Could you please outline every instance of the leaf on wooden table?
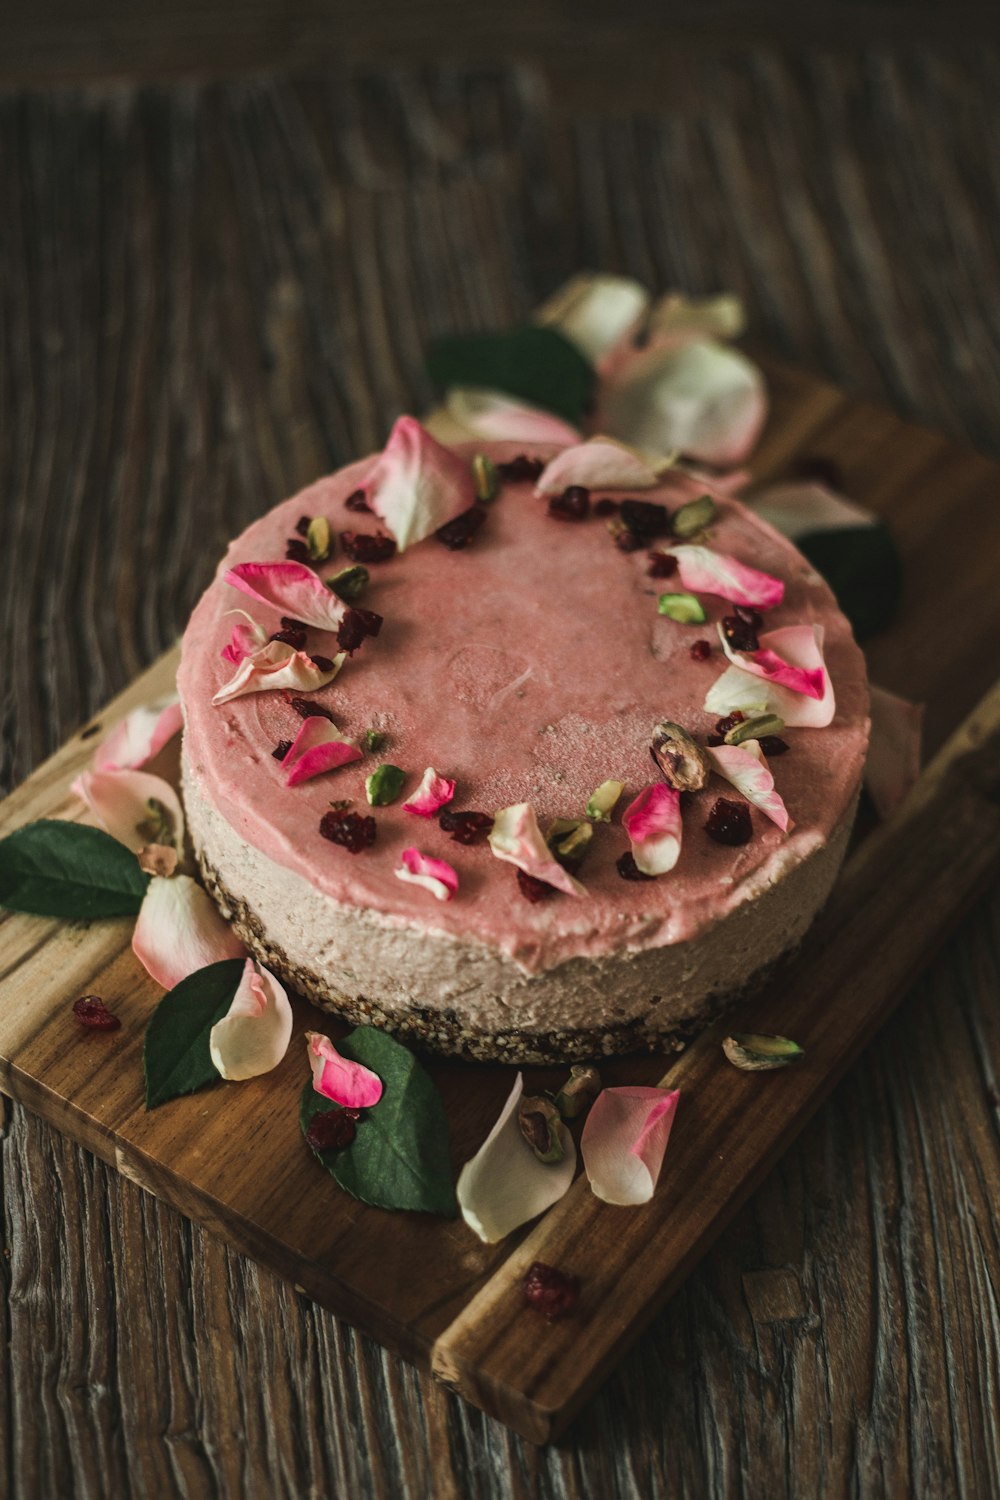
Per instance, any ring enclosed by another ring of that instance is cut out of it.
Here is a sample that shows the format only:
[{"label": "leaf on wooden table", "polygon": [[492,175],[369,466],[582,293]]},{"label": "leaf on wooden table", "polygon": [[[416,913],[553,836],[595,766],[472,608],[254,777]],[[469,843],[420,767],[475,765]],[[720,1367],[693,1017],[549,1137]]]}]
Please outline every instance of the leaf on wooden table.
[{"label": "leaf on wooden table", "polygon": [[139,910],[150,878],[140,870],[133,853],[103,831],[77,823],[60,820],[38,820],[19,829],[0,842],[0,907],[34,914],[79,919],[135,915]]},{"label": "leaf on wooden table", "polygon": [[222,959],[190,974],[165,995],[153,1013],[146,1031],[144,1046],[144,1065],[147,1109],[152,1109],[172,1098],[191,1093],[220,1080],[220,1075],[211,1057],[210,1038],[212,1028],[227,1015],[243,974],[245,958]]},{"label": "leaf on wooden table", "polygon": [[504,392],[554,412],[573,423],[578,423],[589,408],[596,381],[593,367],[569,340],[552,328],[531,325],[500,333],[481,333],[447,336],[433,341],[427,356],[427,368],[433,380],[443,391],[451,387],[485,387]]}]

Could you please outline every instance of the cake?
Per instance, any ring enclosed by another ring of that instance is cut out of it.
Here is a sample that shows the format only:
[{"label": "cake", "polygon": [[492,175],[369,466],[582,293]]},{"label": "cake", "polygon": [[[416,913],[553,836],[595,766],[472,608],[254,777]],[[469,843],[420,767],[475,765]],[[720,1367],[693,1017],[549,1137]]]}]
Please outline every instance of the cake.
[{"label": "cake", "polygon": [[[767,614],[767,631],[808,624],[822,647],[832,719],[821,727],[782,728],[786,752],[770,761],[775,784],[792,823],[787,832],[753,806],[749,843],[721,843],[705,829],[718,798],[742,799],[715,773],[701,789],[679,793],[683,836],[675,867],[652,880],[636,869],[620,812],[665,775],[649,754],[658,724],[682,725],[701,746],[718,736],[718,685],[729,666],[718,625],[734,608],[721,594],[698,593],[705,622],[691,625],[657,612],[660,595],[682,585],[647,554],[678,539],[622,530],[621,491],[591,492],[583,519],[566,516],[535,492],[538,465],[517,463],[522,445],[482,443],[453,450],[465,474],[481,454],[505,476],[468,545],[451,549],[432,536],[369,566],[370,582],[358,606],[384,616],[384,627],[349,656],[331,681],[304,696],[333,719],[344,743],[385,736],[384,748],[289,786],[287,754],[309,711],[281,686],[225,699],[225,685],[241,663],[232,632],[250,632],[244,653],[285,630],[278,608],[233,587],[231,569],[303,555],[307,520],[327,520],[332,534],[383,531],[379,517],[361,512],[380,461],[377,454],[325,477],[264,515],[232,543],[185,630],[178,684],[184,717],[183,792],[190,834],[205,885],[254,955],[315,1005],[440,1053],[507,1061],[562,1061],[670,1045],[746,990],[800,940],[830,890],[845,853],[860,785],[869,728],[864,660],[828,587],[792,545],[741,504],[688,473],[673,469],[633,498],[668,513],[712,493],[711,549],[782,581],[784,596]],[[598,821],[571,893],[540,891],[485,842],[459,844],[437,817],[405,809],[428,767],[456,786],[444,811],[495,812],[527,804],[543,831],[556,819],[580,820],[594,791],[610,780],[625,783],[616,812]],[[412,847],[453,867],[459,884],[452,899],[398,876],[403,850]],[[346,816],[343,803],[378,829],[374,842],[353,852],[320,832],[324,818]],[[403,793],[383,807],[367,805],[365,780],[381,761],[406,771]],[[336,636],[309,629],[306,653],[330,668],[338,656]],[[326,581],[352,563],[342,541],[313,571]],[[763,680],[758,707],[774,706]],[[452,511],[467,513],[464,490]]]}]

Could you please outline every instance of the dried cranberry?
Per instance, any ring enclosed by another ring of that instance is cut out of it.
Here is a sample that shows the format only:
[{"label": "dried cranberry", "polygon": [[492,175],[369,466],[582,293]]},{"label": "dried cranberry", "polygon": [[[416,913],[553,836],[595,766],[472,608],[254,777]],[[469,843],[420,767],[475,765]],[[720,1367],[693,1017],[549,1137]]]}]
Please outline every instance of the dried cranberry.
[{"label": "dried cranberry", "polygon": [[316,669],[321,672],[328,672],[332,671],[334,664],[331,658],[320,655],[312,655],[311,660]]},{"label": "dried cranberry", "polygon": [[676,572],[678,565],[676,558],[670,554],[651,550],[648,555],[647,575],[653,578],[666,578],[671,576]]},{"label": "dried cranberry", "polygon": [[285,559],[309,565],[312,561],[308,546],[305,542],[296,538],[288,538]]},{"label": "dried cranberry", "polygon": [[87,995],[77,999],[72,1006],[73,1013],[80,1024],[88,1029],[107,1031],[118,1030],[121,1025],[120,1019],[109,1011],[101,998],[95,995]]},{"label": "dried cranberry", "polygon": [[652,502],[627,499],[621,502],[620,511],[622,520],[629,529],[644,539],[652,539],[669,533],[671,529],[669,514],[665,506]]},{"label": "dried cranberry", "polygon": [[355,854],[372,845],[376,837],[376,821],[371,815],[366,816],[340,809],[331,809],[323,815],[318,829],[323,837]]},{"label": "dried cranberry", "polygon": [[272,753],[273,758],[280,761],[284,760],[292,747],[292,741],[287,739],[279,741]]},{"label": "dried cranberry", "polygon": [[722,628],[726,639],[734,650],[739,651],[753,652],[759,649],[759,643],[756,631],[753,627],[736,615],[729,615],[722,618]]},{"label": "dried cranberry", "polygon": [[375,612],[363,608],[349,607],[339,625],[337,633],[338,647],[350,654],[360,646],[366,638],[377,636],[383,623],[383,617]]},{"label": "dried cranberry", "polygon": [[307,537],[309,528],[313,518],[307,515],[302,515],[296,524],[295,529],[299,536],[304,538]]},{"label": "dried cranberry", "polygon": [[626,553],[634,552],[642,546],[643,542],[637,534],[627,528],[623,528],[615,533],[615,545],[622,551]]},{"label": "dried cranberry", "polygon": [[624,879],[632,881],[643,881],[655,879],[639,869],[630,850],[623,853],[616,862],[616,867],[620,876]]},{"label": "dried cranberry", "polygon": [[289,699],[290,707],[303,718],[307,718],[317,716],[325,718],[332,723],[335,722],[334,717],[329,709],[307,697],[295,696]]},{"label": "dried cranberry", "polygon": [[553,496],[548,501],[548,514],[554,518],[565,521],[581,521],[587,518],[590,508],[589,492],[584,486],[574,485],[567,488],[561,495]]},{"label": "dried cranberry", "polygon": [[595,502],[593,507],[595,516],[603,518],[616,514],[619,508],[618,502],[608,497],[602,497]]},{"label": "dried cranberry", "polygon": [[753,835],[752,823],[749,806],[745,803],[719,797],[712,808],[705,824],[705,831],[716,841],[726,845],[737,846],[749,842]]},{"label": "dried cranberry", "polygon": [[761,750],[767,758],[786,753],[790,748],[786,741],[776,735],[767,735],[761,737],[758,742]]},{"label": "dried cranberry", "polygon": [[518,887],[522,895],[530,902],[537,903],[549,899],[556,894],[555,888],[518,868],[516,874]]},{"label": "dried cranberry", "polygon": [[294,650],[299,651],[303,650],[306,644],[307,636],[306,626],[282,626],[284,627],[270,636],[270,641],[281,641],[290,645]]},{"label": "dried cranberry", "polygon": [[745,715],[740,710],[734,710],[728,715],[717,720],[714,726],[715,733],[723,737],[737,725],[745,721]]},{"label": "dried cranberry", "polygon": [[346,531],[340,533],[340,542],[347,555],[354,561],[367,564],[380,562],[390,558],[396,553],[396,544],[393,538],[381,532],[371,534]]},{"label": "dried cranberry", "polygon": [[692,643],[690,647],[690,654],[691,658],[697,661],[704,661],[710,658],[712,649],[708,640],[700,639]]},{"label": "dried cranberry", "polygon": [[450,834],[453,841],[466,845],[472,845],[484,841],[493,826],[494,818],[490,815],[476,811],[468,811],[458,812],[446,809],[439,814],[439,824],[443,831]]},{"label": "dried cranberry", "polygon": [[461,550],[465,548],[486,519],[486,509],[479,505],[474,505],[435,531],[435,538],[451,550]]},{"label": "dried cranberry", "polygon": [[756,631],[760,630],[764,623],[763,615],[752,607],[733,604],[732,609],[735,616]]},{"label": "dried cranberry", "polygon": [[523,1287],[526,1300],[549,1320],[553,1321],[571,1314],[578,1304],[580,1292],[579,1279],[543,1262],[535,1261],[529,1268],[524,1278]]},{"label": "dried cranberry", "polygon": [[498,473],[502,480],[513,483],[536,481],[544,470],[545,464],[541,458],[530,458],[522,453],[514,459],[497,465]]},{"label": "dried cranberry", "polygon": [[305,1134],[306,1144],[315,1151],[339,1150],[351,1144],[355,1137],[358,1111],[337,1108],[315,1114]]},{"label": "dried cranberry", "polygon": [[372,513],[364,490],[360,488],[350,494],[345,501],[345,506],[347,510],[354,512],[361,512]]}]

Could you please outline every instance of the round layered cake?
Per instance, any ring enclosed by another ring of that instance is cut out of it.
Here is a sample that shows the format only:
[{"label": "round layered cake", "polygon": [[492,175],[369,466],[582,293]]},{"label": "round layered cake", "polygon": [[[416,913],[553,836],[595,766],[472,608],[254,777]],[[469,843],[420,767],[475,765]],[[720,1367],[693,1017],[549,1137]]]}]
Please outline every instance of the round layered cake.
[{"label": "round layered cake", "polygon": [[[829,589],[796,549],[736,500],[715,493],[710,529],[691,542],[781,582],[784,596],[765,615],[703,588],[692,605],[661,605],[661,595],[691,599],[678,571],[671,517],[707,492],[704,481],[676,471],[639,495],[643,525],[629,528],[621,490],[539,498],[531,465],[513,463],[520,449],[501,443],[455,451],[467,468],[484,452],[502,475],[496,497],[475,512],[482,524],[396,550],[358,542],[383,533],[378,517],[359,510],[379,456],[350,465],[276,507],[234,541],[186,628],[178,685],[184,714],[183,773],[187,823],[206,886],[256,957],[317,1005],[443,1053],[510,1061],[568,1060],[668,1044],[745,991],[801,938],[832,886],[848,841],[867,746],[868,698],[863,658]],[[307,564],[323,584],[374,550],[364,594],[351,603],[384,619],[343,661],[336,632],[301,626],[267,591],[236,588],[231,570],[303,556],[308,521],[330,524],[332,555]],[[696,790],[650,747],[667,720],[708,756],[740,720],[763,718],[768,733],[749,747],[774,778],[769,812],[730,783],[713,760]],[[560,890],[517,866],[486,834],[499,810],[516,809],[546,836],[584,820],[591,805],[585,855]],[[667,872],[644,878],[638,818],[621,816],[672,781],[678,850]],[[318,662],[324,686],[274,686],[248,672],[247,657],[272,635],[287,636],[296,661]],[[789,627],[808,626],[824,666],[804,704],[824,712],[773,716],[797,697],[779,649]],[[307,722],[325,718],[355,758],[299,780],[289,774],[289,751]],[[406,774],[395,800],[370,807],[365,784],[382,762]],[[414,852],[453,871],[451,886],[400,878]],[[430,767],[453,794],[430,813],[416,792]],[[593,793],[608,782],[624,784],[612,811],[592,804]],[[476,811],[473,843],[456,837],[456,814]],[[352,817],[365,836],[337,841],[330,828]],[[240,670],[252,689],[227,697],[227,685]],[[739,812],[736,842],[718,803]],[[774,793],[788,817],[774,819]]]}]

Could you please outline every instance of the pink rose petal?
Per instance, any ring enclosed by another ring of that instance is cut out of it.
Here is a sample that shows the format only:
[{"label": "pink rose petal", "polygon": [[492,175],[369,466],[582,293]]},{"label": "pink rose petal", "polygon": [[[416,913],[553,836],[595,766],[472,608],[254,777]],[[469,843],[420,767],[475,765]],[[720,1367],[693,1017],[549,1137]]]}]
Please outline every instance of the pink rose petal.
[{"label": "pink rose petal", "polygon": [[133,935],[132,946],[134,953],[156,982],[169,990],[197,969],[227,958],[245,956],[245,947],[232,929],[222,918],[208,894],[188,875],[175,875],[169,878],[152,876],[143,900]]},{"label": "pink rose petal", "polygon": [[590,490],[641,489],[656,487],[663,467],[655,468],[639,453],[614,439],[599,436],[565,449],[550,461],[538,480],[535,492],[539,495],[561,494],[568,486],[580,485]]},{"label": "pink rose petal", "polygon": [[229,641],[220,654],[224,660],[236,665],[262,648],[269,639],[268,632],[243,610],[234,610],[226,613],[240,615],[244,618],[233,626]]},{"label": "pink rose petal", "polygon": [[820,697],[792,689],[770,677],[755,664],[751,654],[732,652],[723,639],[723,648],[732,664],[709,690],[704,703],[705,710],[717,716],[726,715],[737,709],[749,715],[768,711],[779,715],[788,727],[825,727],[832,721],[836,710],[834,689],[823,660],[823,627],[817,624],[783,627],[759,636],[761,649],[793,670],[798,669],[814,686],[821,685]]},{"label": "pink rose petal", "polygon": [[809,481],[767,487],[756,493],[749,501],[750,508],[791,541],[815,531],[832,531],[870,526],[874,519],[872,513],[824,486]]},{"label": "pink rose petal", "polygon": [[915,784],[920,774],[921,740],[924,706],[911,702],[870,683],[871,730],[868,753],[864,774],[864,781],[880,818],[887,819],[902,802]]},{"label": "pink rose petal", "polygon": [[757,741],[751,740],[738,745],[723,745],[705,750],[714,770],[768,817],[784,832],[789,832],[793,826],[782,798],[775,789],[774,779]]},{"label": "pink rose petal", "polygon": [[458,890],[458,876],[453,867],[445,861],[424,855],[413,846],[402,851],[400,857],[401,865],[394,870],[394,875],[400,880],[422,886],[441,901],[450,901]]},{"label": "pink rose petal", "polygon": [[649,311],[649,329],[653,338],[674,337],[681,333],[702,339],[708,337],[726,340],[737,338],[744,331],[746,320],[744,307],[739,297],[729,293],[700,298],[691,298],[674,290],[658,298]]},{"label": "pink rose petal", "polygon": [[297,693],[313,692],[332,681],[340,671],[347,654],[342,652],[332,659],[332,667],[328,670],[319,669],[305,652],[297,652],[287,643],[280,641],[270,641],[265,647],[242,661],[233,676],[217,691],[212,700],[213,704],[220,705],[247,694],[265,690],[288,689]]},{"label": "pink rose petal", "polygon": [[644,875],[657,876],[667,873],[674,868],[680,856],[682,837],[682,825],[679,791],[661,782],[649,785],[636,797],[622,815],[622,824],[631,841],[632,853],[637,867]]},{"label": "pink rose petal", "polygon": [[336,631],[344,616],[348,606],[320,580],[312,569],[299,562],[285,561],[272,563],[244,563],[229,569],[223,576],[226,583],[266,605],[280,616],[288,616],[305,625],[327,631]]},{"label": "pink rose petal", "polygon": [[518,1073],[511,1093],[496,1123],[481,1147],[463,1167],[458,1179],[456,1194],[465,1221],[484,1243],[494,1243],[550,1207],[564,1195],[572,1182],[576,1166],[576,1151],[573,1139],[565,1125],[558,1127],[564,1150],[562,1162],[541,1163],[522,1135],[518,1121],[518,1108],[523,1092],[523,1075]]},{"label": "pink rose petal", "polygon": [[383,1086],[378,1076],[366,1067],[340,1055],[331,1041],[323,1034],[307,1031],[306,1038],[313,1074],[313,1087],[317,1093],[346,1108],[366,1108],[376,1105],[382,1096]]},{"label": "pink rose petal", "polygon": [[403,805],[403,810],[427,818],[433,817],[441,808],[451,802],[455,794],[456,784],[454,780],[439,775],[433,767],[427,767],[415,794]]},{"label": "pink rose petal", "polygon": [[132,711],[123,719],[97,749],[94,758],[94,768],[98,771],[137,769],[153,758],[173,736],[180,732],[183,722],[181,707],[176,697],[171,696]]},{"label": "pink rose petal", "polygon": [[500,859],[513,864],[527,874],[569,895],[578,896],[586,895],[586,890],[553,856],[540,831],[535,813],[530,803],[521,803],[499,810],[487,839],[494,855]]},{"label": "pink rose petal", "polygon": [[445,397],[445,410],[448,416],[461,430],[462,436],[490,440],[508,440],[529,445],[565,445],[579,442],[580,435],[577,429],[545,410],[519,401],[500,392],[483,388],[452,388]]},{"label": "pink rose petal", "polygon": [[693,593],[706,593],[720,596],[738,605],[759,609],[770,609],[780,604],[784,596],[785,587],[783,582],[730,556],[700,545],[680,545],[661,549],[677,560],[680,580],[684,588]]},{"label": "pink rose petal", "polygon": [[650,297],[645,287],[635,279],[608,273],[579,273],[559,288],[541,309],[535,321],[554,328],[578,348],[591,363],[602,361],[621,344],[632,347],[634,334],[640,326],[650,304]]},{"label": "pink rose petal", "polygon": [[362,752],[357,745],[341,740],[335,724],[324,716],[312,715],[304,719],[295,740],[281,762],[281,767],[287,771],[286,786],[291,787],[316,776],[361,759]]},{"label": "pink rose petal", "polygon": [[429,536],[447,522],[472,507],[476,497],[471,467],[468,462],[438,442],[413,417],[403,416],[398,419],[383,451],[370,474],[367,487],[368,504],[395,540],[400,552]]},{"label": "pink rose petal", "polygon": [[[183,849],[184,819],[177,793],[163,778],[141,770],[112,769],[80,773],[71,786],[71,791],[83,801],[105,831],[135,853],[151,842],[171,843],[179,850]],[[158,828],[159,812],[151,803],[160,803],[170,824],[168,828]]]},{"label": "pink rose petal", "polygon": [[742,670],[775,684],[819,701],[823,698],[826,682],[825,668],[821,665],[807,668],[800,667],[780,655],[770,644],[774,636],[782,635],[788,638],[788,632],[798,632],[802,643],[813,637],[813,628],[809,626],[791,626],[759,638],[762,642],[767,639],[770,643],[753,652],[737,651],[732,648],[720,624],[718,630],[724,652],[730,662]]},{"label": "pink rose petal", "polygon": [[284,1058],[291,1038],[293,1021],[292,1011],[285,990],[271,972],[247,957],[242,978],[227,1014],[210,1031],[209,1048],[212,1061],[222,1078],[233,1081],[253,1078],[273,1070]]},{"label": "pink rose petal", "polygon": [[581,1137],[581,1148],[586,1172],[594,1193],[605,1202],[626,1207],[650,1201],[657,1183],[677,1108],[680,1090],[666,1091],[655,1087],[626,1086],[603,1089],[590,1109]]}]

